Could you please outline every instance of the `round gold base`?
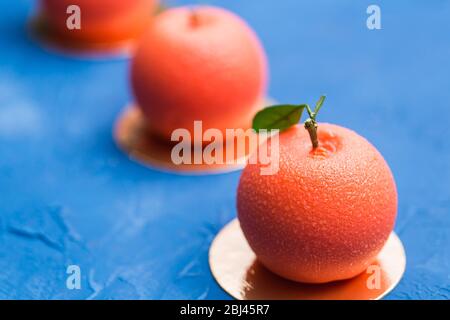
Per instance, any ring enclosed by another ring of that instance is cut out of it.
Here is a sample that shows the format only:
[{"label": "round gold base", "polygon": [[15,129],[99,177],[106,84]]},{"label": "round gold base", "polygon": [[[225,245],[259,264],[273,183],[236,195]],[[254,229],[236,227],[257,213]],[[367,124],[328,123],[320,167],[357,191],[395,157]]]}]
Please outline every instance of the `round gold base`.
[{"label": "round gold base", "polygon": [[[244,156],[238,158],[234,144],[225,144],[223,152],[224,156],[228,153],[235,155],[232,161],[221,163],[205,164],[207,163],[195,164],[196,163],[178,165],[174,163],[171,156],[173,145],[163,142],[160,138],[153,135],[142,113],[139,108],[135,106],[127,107],[120,116],[116,123],[114,131],[114,138],[118,146],[134,160],[149,167],[160,171],[185,175],[196,175],[219,174],[227,173],[243,169],[247,163],[248,153]],[[192,158],[203,158],[203,147],[198,150],[192,147]],[[257,108],[262,108],[262,105]]]},{"label": "round gold base", "polygon": [[258,262],[253,252],[249,246],[243,234],[237,218],[222,229],[212,243],[209,253],[209,261],[212,274],[220,286],[233,297],[239,300],[376,300],[380,299],[390,292],[399,282],[403,275],[406,264],[405,252],[401,241],[393,231],[386,244],[380,253],[375,263],[369,267],[367,271],[352,279],[324,284],[302,284],[283,279],[269,271]]}]

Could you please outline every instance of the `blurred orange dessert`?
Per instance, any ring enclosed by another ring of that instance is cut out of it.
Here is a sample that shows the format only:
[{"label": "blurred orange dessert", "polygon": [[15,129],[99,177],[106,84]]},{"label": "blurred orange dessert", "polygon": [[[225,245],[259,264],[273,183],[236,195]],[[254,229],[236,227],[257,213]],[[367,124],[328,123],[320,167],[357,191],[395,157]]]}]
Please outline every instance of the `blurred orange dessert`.
[{"label": "blurred orange dessert", "polygon": [[176,129],[183,128],[193,132],[194,120],[202,121],[203,131],[212,128],[222,130],[240,128],[250,128],[252,116],[259,107],[265,94],[267,81],[267,61],[263,48],[256,35],[244,21],[234,14],[223,9],[207,6],[200,6],[191,8],[185,7],[170,9],[158,16],[142,40],[132,64],[131,75],[132,86],[138,105],[143,112],[153,133],[169,141],[172,133]]},{"label": "blurred orange dessert", "polygon": [[365,271],[375,259],[387,240],[393,228],[397,211],[397,194],[395,182],[390,169],[380,153],[367,140],[351,130],[335,125],[315,122],[316,112],[310,112],[311,117],[305,124],[306,129],[297,125],[286,129],[279,137],[279,170],[276,174],[264,176],[260,174],[260,164],[250,164],[244,169],[238,189],[237,198],[238,217],[246,239],[260,262],[273,272],[287,279],[307,283],[323,283],[351,278]]},{"label": "blurred orange dessert", "polygon": [[[66,40],[89,43],[112,43],[125,41],[139,37],[146,29],[151,21],[158,4],[159,0],[41,0],[41,9],[43,18],[49,29],[52,33],[57,35]],[[67,8],[75,5],[79,7],[81,15],[80,14],[81,29],[72,29],[68,28],[67,23],[70,13]]]}]

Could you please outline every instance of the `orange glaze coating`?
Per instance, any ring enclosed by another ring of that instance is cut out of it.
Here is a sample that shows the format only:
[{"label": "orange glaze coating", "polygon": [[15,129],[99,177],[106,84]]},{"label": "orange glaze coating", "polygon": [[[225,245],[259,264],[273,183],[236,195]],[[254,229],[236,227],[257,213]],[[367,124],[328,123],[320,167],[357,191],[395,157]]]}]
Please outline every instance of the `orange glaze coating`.
[{"label": "orange glaze coating", "polygon": [[302,127],[297,125],[280,134],[280,169],[277,174],[269,176],[260,176],[260,165],[248,165],[243,172],[239,185],[237,199],[238,217],[244,233],[251,247],[259,259],[268,269],[281,276],[295,281],[309,283],[324,283],[353,277],[364,271],[375,258],[385,243],[394,226],[397,209],[397,195],[396,186],[390,169],[381,155],[367,140],[350,130],[334,125],[320,123],[318,131],[320,147],[313,152],[308,132]]}]

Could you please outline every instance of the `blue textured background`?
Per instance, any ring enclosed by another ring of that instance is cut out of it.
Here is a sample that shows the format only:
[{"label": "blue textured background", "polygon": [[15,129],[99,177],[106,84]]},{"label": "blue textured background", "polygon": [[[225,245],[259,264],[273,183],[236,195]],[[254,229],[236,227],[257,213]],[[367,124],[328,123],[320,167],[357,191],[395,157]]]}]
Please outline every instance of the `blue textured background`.
[{"label": "blue textured background", "polygon": [[[212,281],[207,262],[207,253],[210,242],[223,225],[235,216],[235,194],[239,173],[205,177],[184,177],[154,172],[131,161],[114,146],[111,136],[113,122],[124,105],[131,100],[127,79],[128,61],[82,61],[48,53],[27,37],[24,26],[32,11],[33,0],[0,0],[0,298],[78,298],[161,298],[216,299],[229,297]],[[227,7],[246,18],[262,38],[271,61],[271,80],[270,95],[283,102],[312,102],[325,91],[329,98],[320,119],[352,128],[373,142],[389,162],[397,181],[400,200],[396,229],[407,250],[407,271],[400,285],[389,295],[388,299],[450,299],[450,104],[450,1],[333,1],[265,0],[221,1],[207,2]],[[370,32],[365,26],[367,6],[373,2],[381,5],[383,30]],[[82,290],[66,290],[66,265],[78,264],[82,271]]]}]

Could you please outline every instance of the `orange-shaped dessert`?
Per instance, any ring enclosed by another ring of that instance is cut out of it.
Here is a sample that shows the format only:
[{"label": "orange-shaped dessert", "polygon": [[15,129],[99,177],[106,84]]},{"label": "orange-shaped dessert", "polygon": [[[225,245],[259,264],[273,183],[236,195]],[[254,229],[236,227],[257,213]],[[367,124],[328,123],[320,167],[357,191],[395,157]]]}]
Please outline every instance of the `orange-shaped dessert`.
[{"label": "orange-shaped dessert", "polygon": [[396,187],[391,171],[380,153],[368,141],[351,130],[335,125],[315,122],[315,113],[311,112],[313,119],[309,119],[306,123],[308,130],[300,126],[291,127],[280,134],[279,171],[275,175],[264,176],[260,175],[260,164],[250,164],[244,169],[239,185],[237,198],[238,216],[243,231],[251,247],[259,259],[268,269],[281,276],[295,281],[309,283],[322,283],[351,278],[363,272],[374,260],[388,238],[393,228],[397,210],[397,196]]},{"label": "orange-shaped dessert", "polygon": [[158,135],[169,141],[172,133],[175,129],[184,128],[192,131],[194,121],[199,120],[203,121],[203,129],[215,128],[220,130],[247,127],[251,127],[251,119],[262,99],[266,90],[267,74],[266,56],[256,35],[242,19],[224,9],[205,7],[171,9],[157,16],[149,31],[142,41],[132,65],[131,76],[133,90],[139,106],[148,120],[149,128]]},{"label": "orange-shaped dessert", "polygon": [[[67,40],[90,43],[99,43],[120,42],[135,38],[141,35],[148,26],[151,20],[158,3],[158,0],[41,0],[41,8],[43,16],[51,32]],[[68,7],[73,5],[79,6],[81,14],[81,29],[70,30],[67,26],[67,21],[70,14],[67,13]]]}]

